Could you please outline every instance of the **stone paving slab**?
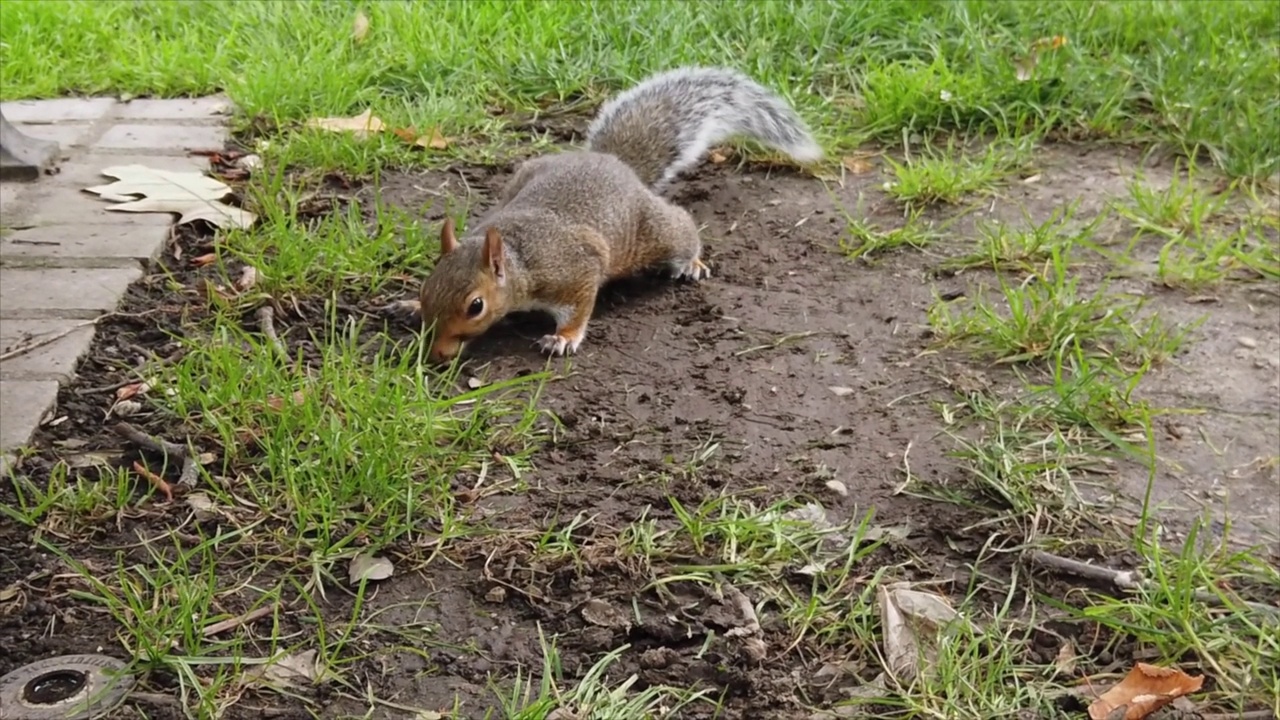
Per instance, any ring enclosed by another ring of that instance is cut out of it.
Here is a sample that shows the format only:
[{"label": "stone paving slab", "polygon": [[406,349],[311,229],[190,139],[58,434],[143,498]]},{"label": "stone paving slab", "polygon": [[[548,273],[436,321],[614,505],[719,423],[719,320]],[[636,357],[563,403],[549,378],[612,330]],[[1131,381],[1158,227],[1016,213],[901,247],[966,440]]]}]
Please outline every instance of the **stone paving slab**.
[{"label": "stone paving slab", "polygon": [[0,380],[68,380],[73,376],[76,363],[88,349],[94,334],[92,326],[78,320],[60,320],[0,319],[0,354],[34,343],[49,340],[53,341],[0,363]]},{"label": "stone paving slab", "polygon": [[32,433],[54,404],[60,384],[54,380],[22,381],[12,381],[0,380],[0,433],[0,447],[7,451],[26,445]]},{"label": "stone paving slab", "polygon": [[128,286],[142,276],[142,263],[154,257],[166,242],[175,214],[107,211],[109,204],[83,188],[113,182],[99,171],[114,165],[140,164],[166,170],[207,170],[207,160],[189,155],[190,150],[222,150],[228,137],[225,126],[231,107],[224,96],[206,98],[120,102],[108,97],[4,102],[0,107],[8,120],[30,136],[58,141],[63,159],[55,173],[32,183],[0,183],[0,356],[10,356],[0,360],[0,474],[11,466],[13,451],[28,443],[32,434],[56,400],[59,384],[73,377],[78,362],[93,341],[94,325],[82,323],[115,309]]}]

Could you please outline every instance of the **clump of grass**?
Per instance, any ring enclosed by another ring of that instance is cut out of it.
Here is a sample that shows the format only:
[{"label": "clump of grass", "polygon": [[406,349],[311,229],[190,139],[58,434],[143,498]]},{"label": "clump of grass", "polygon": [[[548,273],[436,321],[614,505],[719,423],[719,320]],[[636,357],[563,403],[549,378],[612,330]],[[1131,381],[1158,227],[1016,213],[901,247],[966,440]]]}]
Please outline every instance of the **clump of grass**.
[{"label": "clump of grass", "polygon": [[1167,327],[1158,315],[1141,316],[1142,301],[1109,294],[1105,287],[1089,294],[1079,290],[1079,279],[1069,272],[1069,250],[1054,248],[1040,270],[1013,286],[1001,277],[999,290],[991,296],[982,292],[967,303],[936,302],[929,310],[929,322],[939,344],[959,344],[978,355],[1003,364],[1029,363],[1070,355],[1078,349],[1090,355],[1132,365],[1158,364],[1178,350],[1188,329],[1177,330]]},{"label": "clump of grass", "polygon": [[1223,235],[1214,234],[1174,237],[1162,246],[1157,260],[1156,275],[1160,283],[1168,287],[1195,291],[1211,288],[1231,280],[1280,280],[1280,243],[1268,239],[1253,230],[1254,225],[1250,223]]},{"label": "clump of grass", "polygon": [[[1208,537],[1208,522],[1197,521],[1179,547],[1140,538],[1135,546],[1146,582],[1134,593],[1112,598],[1091,593],[1084,607],[1066,608],[1074,615],[1137,640],[1141,647],[1153,650],[1157,659],[1172,662],[1194,657],[1214,680],[1206,705],[1222,712],[1268,709],[1280,713],[1280,609],[1270,603],[1280,595],[1280,570],[1264,560],[1258,549],[1232,550],[1223,538],[1216,541]],[[1262,601],[1250,605],[1249,598]]]},{"label": "clump of grass", "polygon": [[938,239],[941,233],[921,218],[923,209],[913,209],[908,211],[903,225],[892,229],[884,230],[865,219],[855,218],[846,213],[846,235],[842,235],[838,245],[849,259],[869,261],[876,255],[906,247],[922,250]]},{"label": "clump of grass", "polygon": [[558,651],[539,629],[544,658],[541,677],[535,689],[534,683],[518,675],[511,691],[499,694],[506,720],[547,720],[552,717],[587,718],[602,720],[661,720],[695,704],[706,704],[716,708],[717,704],[707,691],[648,684],[638,688],[639,676],[634,674],[616,684],[607,683],[606,677],[631,645],[624,645],[608,652],[585,671],[575,684],[567,685]]},{"label": "clump of grass", "polygon": [[1235,194],[1235,182],[1220,192],[1211,192],[1198,181],[1194,164],[1185,164],[1186,172],[1182,172],[1183,164],[1179,163],[1175,167],[1169,186],[1162,188],[1152,187],[1140,173],[1128,186],[1129,197],[1127,201],[1112,203],[1117,212],[1141,230],[1172,238],[1185,235],[1202,236],[1208,229],[1209,223],[1220,216]]},{"label": "clump of grass", "polygon": [[941,265],[942,269],[954,272],[977,268],[991,269],[1000,272],[1034,272],[1035,268],[1050,260],[1054,252],[1069,253],[1077,246],[1091,244],[1093,234],[1106,217],[1104,213],[1075,229],[1070,228],[1078,202],[1057,209],[1043,222],[1036,223],[1024,212],[1025,227],[1017,228],[998,222],[981,223],[978,227],[979,235],[978,247],[974,252],[945,260]]},{"label": "clump of grass", "polygon": [[884,185],[886,192],[909,208],[919,208],[941,203],[955,205],[971,194],[992,192],[1003,179],[1023,162],[1024,150],[1007,148],[1004,144],[991,144],[976,158],[957,151],[952,147],[941,153],[929,150],[900,164],[891,158],[885,158],[894,178]]}]

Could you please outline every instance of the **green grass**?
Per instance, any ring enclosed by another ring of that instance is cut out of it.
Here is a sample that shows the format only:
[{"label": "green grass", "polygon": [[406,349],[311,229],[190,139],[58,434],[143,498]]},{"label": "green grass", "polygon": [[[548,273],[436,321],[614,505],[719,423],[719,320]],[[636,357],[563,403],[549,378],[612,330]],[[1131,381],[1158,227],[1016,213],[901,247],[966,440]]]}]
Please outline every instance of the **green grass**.
[{"label": "green grass", "polygon": [[[832,148],[855,145],[868,138],[897,143],[907,135],[941,130],[1020,137],[1057,133],[1111,137],[1139,134],[1207,155],[1232,175],[1262,177],[1280,170],[1280,104],[1273,91],[1280,81],[1280,8],[1265,0],[1222,3],[1117,2],[1113,3],[921,2],[617,3],[613,2],[281,3],[248,1],[229,3],[10,2],[0,24],[0,91],[5,99],[87,93],[173,96],[225,90],[246,114],[285,124],[314,116],[353,115],[369,107],[394,126],[444,126],[449,135],[490,135],[495,123],[485,109],[495,105],[522,111],[580,96],[594,100],[655,70],[681,63],[732,63],[786,94],[811,118]],[[1014,64],[1035,40],[1056,35],[1067,37],[1067,46],[1042,53],[1033,79],[1020,82]],[[353,19],[362,8],[371,26],[362,43],[352,38]],[[402,149],[373,151],[403,158]]]}]

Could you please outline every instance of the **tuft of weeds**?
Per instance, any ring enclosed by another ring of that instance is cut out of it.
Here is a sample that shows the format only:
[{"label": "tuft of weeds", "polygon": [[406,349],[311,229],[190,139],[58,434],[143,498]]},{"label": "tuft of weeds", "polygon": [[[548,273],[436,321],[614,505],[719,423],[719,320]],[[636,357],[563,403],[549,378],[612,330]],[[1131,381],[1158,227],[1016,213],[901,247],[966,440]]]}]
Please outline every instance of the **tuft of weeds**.
[{"label": "tuft of weeds", "polygon": [[1135,366],[1163,362],[1180,348],[1190,328],[1171,329],[1155,314],[1142,317],[1142,301],[1109,294],[1105,287],[1091,293],[1081,293],[1078,278],[1069,272],[1069,248],[1053,248],[1040,270],[1013,286],[1002,277],[994,298],[981,291],[968,303],[937,301],[929,310],[929,323],[940,345],[960,344],[980,356],[1002,364],[1016,364],[1053,359],[1079,350],[1093,356]]},{"label": "tuft of weeds", "polygon": [[1161,284],[1167,287],[1195,291],[1214,287],[1231,280],[1280,280],[1280,242],[1269,240],[1256,230],[1256,221],[1252,221],[1232,232],[1219,236],[1211,232],[1205,235],[1179,236],[1169,240],[1161,247],[1156,263],[1156,277]]},{"label": "tuft of weeds", "polygon": [[979,238],[978,247],[974,252],[945,260],[940,266],[944,271],[955,272],[978,268],[1004,272],[1031,273],[1051,259],[1054,252],[1069,253],[1074,247],[1091,245],[1094,232],[1107,216],[1102,213],[1078,227],[1072,227],[1078,202],[1057,208],[1044,222],[1035,222],[1024,209],[1024,228],[1016,228],[997,222],[983,222],[978,225]]},{"label": "tuft of weeds", "polygon": [[1026,146],[1009,147],[1004,143],[990,143],[978,158],[958,151],[951,145],[942,153],[927,148],[925,154],[907,158],[902,164],[890,158],[884,158],[894,178],[883,186],[886,192],[909,208],[919,208],[939,204],[955,205],[971,194],[992,192],[1005,177],[1020,167],[1026,160]]},{"label": "tuft of weeds", "polygon": [[1197,178],[1196,165],[1192,163],[1176,163],[1169,186],[1162,188],[1153,187],[1140,172],[1128,185],[1129,199],[1111,204],[1117,212],[1141,230],[1173,238],[1184,235],[1201,236],[1209,229],[1209,223],[1220,216],[1235,194],[1236,182],[1232,182],[1221,192],[1209,191]]},{"label": "tuft of weeds", "polygon": [[1192,657],[1215,681],[1206,687],[1209,705],[1228,714],[1263,708],[1280,713],[1280,606],[1274,604],[1280,596],[1280,570],[1264,560],[1259,548],[1230,549],[1224,538],[1212,539],[1209,522],[1202,520],[1195,523],[1180,546],[1138,537],[1134,545],[1146,581],[1131,594],[1111,598],[1090,592],[1081,607],[1066,608],[1053,599],[1046,602],[1069,610],[1074,615],[1137,641],[1140,650],[1149,650],[1158,662],[1176,662]]},{"label": "tuft of weeds", "polygon": [[846,235],[842,235],[839,244],[840,249],[849,259],[869,261],[876,255],[906,247],[922,250],[938,239],[941,234],[920,218],[924,210],[918,208],[908,210],[903,226],[884,231],[867,220],[855,218],[846,212]]},{"label": "tuft of weeds", "polygon": [[631,645],[624,645],[608,652],[587,669],[575,685],[566,687],[560,657],[554,645],[538,628],[543,652],[543,665],[536,691],[533,682],[518,675],[512,690],[498,693],[506,720],[553,720],[560,717],[588,717],[603,720],[659,720],[677,715],[680,710],[698,704],[718,705],[707,691],[646,684],[638,689],[639,675],[633,674],[613,685],[605,679]]}]

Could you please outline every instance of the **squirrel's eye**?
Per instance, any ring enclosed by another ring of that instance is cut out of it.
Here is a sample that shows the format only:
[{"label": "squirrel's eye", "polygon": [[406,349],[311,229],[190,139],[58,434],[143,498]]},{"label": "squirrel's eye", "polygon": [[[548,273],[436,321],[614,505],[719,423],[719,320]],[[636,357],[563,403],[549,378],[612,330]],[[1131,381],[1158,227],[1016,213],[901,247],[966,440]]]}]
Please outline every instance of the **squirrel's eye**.
[{"label": "squirrel's eye", "polygon": [[484,302],[482,298],[476,297],[469,305],[467,311],[467,315],[472,318],[476,317],[484,311]]}]

